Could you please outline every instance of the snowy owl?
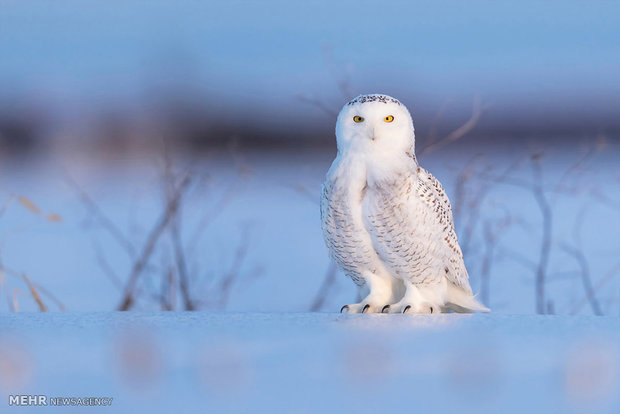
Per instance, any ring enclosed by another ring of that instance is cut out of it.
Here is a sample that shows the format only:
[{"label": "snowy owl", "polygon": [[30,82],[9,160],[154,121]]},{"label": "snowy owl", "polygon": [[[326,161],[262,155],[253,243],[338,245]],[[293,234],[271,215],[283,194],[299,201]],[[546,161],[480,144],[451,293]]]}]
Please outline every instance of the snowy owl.
[{"label": "snowy owl", "polygon": [[384,94],[360,95],[346,104],[338,115],[336,133],[338,153],[329,170],[322,190],[321,209],[322,230],[330,255],[360,289],[362,302],[343,306],[340,312],[357,313],[437,313],[451,310],[459,312],[489,311],[474,298],[454,228],[450,203],[442,186],[434,176],[419,165],[414,153],[414,129],[411,116],[406,107],[396,99]]}]

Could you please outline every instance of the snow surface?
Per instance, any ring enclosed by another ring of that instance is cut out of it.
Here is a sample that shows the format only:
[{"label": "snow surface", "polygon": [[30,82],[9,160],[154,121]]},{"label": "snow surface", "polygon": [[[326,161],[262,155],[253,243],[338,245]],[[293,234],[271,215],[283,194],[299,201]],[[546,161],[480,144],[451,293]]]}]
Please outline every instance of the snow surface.
[{"label": "snow surface", "polygon": [[[514,316],[493,314],[395,315],[348,315],[317,313],[106,313],[1,314],[0,322],[0,412],[55,412],[210,413],[372,413],[384,412],[475,413],[616,413],[620,411],[620,319],[611,317]],[[112,407],[93,407],[64,410],[57,407],[7,407],[9,394],[30,394],[71,397],[113,397]]]}]

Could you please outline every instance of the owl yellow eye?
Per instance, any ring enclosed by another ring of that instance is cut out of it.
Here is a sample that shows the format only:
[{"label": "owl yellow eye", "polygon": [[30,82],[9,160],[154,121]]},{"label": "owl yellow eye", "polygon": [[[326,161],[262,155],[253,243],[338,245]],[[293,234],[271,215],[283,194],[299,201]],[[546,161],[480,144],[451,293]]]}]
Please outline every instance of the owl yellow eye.
[{"label": "owl yellow eye", "polygon": [[394,116],[390,115],[384,118],[384,121],[388,123],[392,122],[394,120]]},{"label": "owl yellow eye", "polygon": [[354,122],[359,123],[364,121],[364,118],[359,116],[354,116],[353,118]]}]

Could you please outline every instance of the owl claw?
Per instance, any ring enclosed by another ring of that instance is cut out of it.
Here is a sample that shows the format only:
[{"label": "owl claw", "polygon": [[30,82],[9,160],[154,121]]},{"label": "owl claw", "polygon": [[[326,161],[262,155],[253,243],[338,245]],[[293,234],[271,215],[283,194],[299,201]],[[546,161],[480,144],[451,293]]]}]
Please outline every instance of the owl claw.
[{"label": "owl claw", "polygon": [[403,309],[402,313],[404,314],[408,312],[411,308],[411,307],[412,306],[408,305]]},{"label": "owl claw", "polygon": [[382,308],[381,309],[381,304],[386,302],[382,300],[377,304],[374,300],[366,302],[365,300],[361,302],[345,305],[341,308],[340,313],[356,314],[359,313],[380,313]]},{"label": "owl claw", "polygon": [[386,305],[382,308],[381,313],[389,313],[390,307],[389,303],[388,305]]}]

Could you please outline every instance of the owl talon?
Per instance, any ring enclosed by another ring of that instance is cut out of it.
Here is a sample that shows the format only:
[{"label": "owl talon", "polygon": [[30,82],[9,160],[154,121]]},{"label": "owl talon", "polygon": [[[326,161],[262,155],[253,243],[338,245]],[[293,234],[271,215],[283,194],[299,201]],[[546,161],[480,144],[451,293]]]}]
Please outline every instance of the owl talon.
[{"label": "owl talon", "polygon": [[363,308],[361,313],[366,313],[366,312],[370,307],[369,303],[368,305],[367,303]]},{"label": "owl talon", "polygon": [[[340,313],[348,313],[349,307],[348,305],[344,305],[344,307],[343,305],[340,311]],[[344,312],[346,308],[347,312]]]},{"label": "owl talon", "polygon": [[411,307],[412,306],[408,305],[403,309],[402,313],[404,314],[408,312],[411,308]]},{"label": "owl talon", "polygon": [[390,307],[389,303],[388,305],[386,305],[382,308],[381,313],[389,313]]}]

